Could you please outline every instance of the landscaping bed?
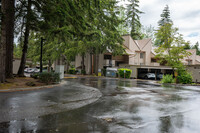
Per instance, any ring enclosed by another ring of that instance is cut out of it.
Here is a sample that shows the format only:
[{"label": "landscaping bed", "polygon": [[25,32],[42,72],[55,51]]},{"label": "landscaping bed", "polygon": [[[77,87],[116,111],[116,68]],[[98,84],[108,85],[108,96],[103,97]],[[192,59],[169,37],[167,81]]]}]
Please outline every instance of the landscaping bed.
[{"label": "landscaping bed", "polygon": [[[48,84],[40,82],[39,79],[37,79],[26,77],[20,78],[22,77],[18,77],[11,79],[7,79],[7,82],[3,84],[0,84],[0,90],[5,89],[12,89],[21,88],[34,87],[45,86]],[[56,83],[52,83],[50,84],[54,84]]]}]

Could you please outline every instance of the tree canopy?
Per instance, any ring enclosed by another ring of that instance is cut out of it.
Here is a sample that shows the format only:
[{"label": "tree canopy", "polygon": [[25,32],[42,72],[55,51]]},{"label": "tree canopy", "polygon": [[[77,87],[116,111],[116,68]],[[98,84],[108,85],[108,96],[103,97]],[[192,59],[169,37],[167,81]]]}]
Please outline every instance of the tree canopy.
[{"label": "tree canopy", "polygon": [[[63,57],[69,62],[74,59],[75,56],[79,54],[84,57],[87,53],[94,54],[98,54],[103,53],[108,51],[108,50],[114,54],[122,54],[123,52],[122,44],[123,40],[119,31],[118,27],[125,20],[119,18],[119,8],[116,0],[99,0],[93,1],[87,0],[83,1],[65,0],[50,0],[52,1],[44,0],[39,1],[35,1],[32,6],[37,7],[33,5],[36,4],[39,10],[31,10],[31,15],[36,17],[31,17],[30,20],[34,20],[33,22],[34,28],[30,28],[30,32],[31,36],[28,43],[28,56],[32,58],[34,61],[39,60],[39,55],[38,51],[40,39],[42,37],[46,39],[44,49],[46,49],[44,59],[47,59],[45,55],[49,55],[48,59],[54,60],[58,58]],[[22,34],[22,40],[25,38],[24,34]],[[24,0],[25,4],[29,0]],[[28,14],[25,9],[24,14]],[[33,15],[34,13],[37,15]]]},{"label": "tree canopy", "polygon": [[173,23],[173,22],[170,18],[170,11],[168,5],[166,5],[161,15],[159,16],[161,16],[161,20],[158,21],[158,25],[161,26],[162,26],[167,23]]},{"label": "tree canopy", "polygon": [[139,7],[139,0],[129,0],[130,4],[128,4],[127,9],[127,21],[130,28],[131,26],[131,37],[135,40],[137,40],[142,39],[141,26],[140,20],[140,16],[139,15],[143,13],[143,12],[138,9]]},{"label": "tree canopy", "polygon": [[[163,30],[163,26],[164,28],[166,25],[166,29],[168,26],[168,28],[172,28],[171,27],[173,24],[172,20],[170,18],[170,13],[168,5],[167,4],[163,11],[161,15],[159,16],[161,16],[161,20],[158,21],[158,30]],[[156,37],[154,44],[155,46],[159,46],[162,45],[162,44],[165,39],[166,38],[161,39],[158,35],[157,37],[158,34],[155,34],[155,39]],[[166,33],[168,36],[171,36],[168,34],[171,34],[170,30],[167,30],[170,32]]]}]

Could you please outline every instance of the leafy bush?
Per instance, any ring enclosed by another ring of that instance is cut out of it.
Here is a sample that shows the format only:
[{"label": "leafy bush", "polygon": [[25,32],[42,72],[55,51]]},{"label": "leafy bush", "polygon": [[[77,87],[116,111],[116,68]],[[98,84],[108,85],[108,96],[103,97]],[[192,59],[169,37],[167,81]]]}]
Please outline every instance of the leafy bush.
[{"label": "leafy bush", "polygon": [[39,78],[39,73],[34,73],[30,75],[32,78],[37,79]]},{"label": "leafy bush", "polygon": [[125,72],[125,78],[130,78],[132,71],[131,69],[121,68],[119,70],[118,68],[118,73],[121,78],[124,78],[124,70]]},{"label": "leafy bush", "polygon": [[192,76],[189,72],[185,71],[181,73],[180,74],[178,77],[179,82],[185,84],[191,84],[192,82]]},{"label": "leafy bush", "polygon": [[187,84],[191,84],[192,82],[192,75],[190,74],[182,63],[178,63],[180,64],[177,64],[176,69],[177,67],[178,76],[177,76],[179,83]]},{"label": "leafy bush", "polygon": [[60,73],[46,72],[42,72],[44,73],[40,73],[39,76],[39,80],[44,83],[48,84],[54,82],[59,82],[60,80]]},{"label": "leafy bush", "polygon": [[163,75],[163,79],[162,77],[161,83],[175,83],[175,78],[174,80],[173,75],[172,75],[166,74],[168,75]]},{"label": "leafy bush", "polygon": [[69,70],[69,74],[75,74],[76,73],[76,69],[74,68],[70,68]]}]

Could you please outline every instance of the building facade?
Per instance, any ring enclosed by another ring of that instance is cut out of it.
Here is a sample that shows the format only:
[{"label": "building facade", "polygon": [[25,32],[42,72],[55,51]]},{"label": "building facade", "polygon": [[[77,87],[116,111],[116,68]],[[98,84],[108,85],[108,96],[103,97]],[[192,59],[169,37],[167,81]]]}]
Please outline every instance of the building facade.
[{"label": "building facade", "polygon": [[[131,77],[134,78],[139,78],[139,74],[151,72],[149,73],[157,73],[170,74],[173,72],[171,67],[167,66],[163,63],[163,64],[158,63],[158,60],[154,57],[156,56],[155,47],[152,46],[152,42],[151,39],[135,40],[132,39],[130,35],[124,35],[123,37],[124,41],[123,45],[125,49],[126,54],[119,56],[114,56],[110,53],[100,54],[99,57],[99,64],[94,64],[95,62],[95,57],[89,54],[86,54],[85,58],[85,62],[86,74],[91,74],[94,65],[98,65],[100,70],[101,69],[108,67],[124,68],[128,68],[132,69],[132,73]],[[196,50],[194,49],[189,49],[191,50],[186,50],[191,53],[191,55],[187,57],[186,57],[181,61],[186,65],[195,65],[200,64],[200,56],[196,56]],[[76,56],[75,63],[75,67],[77,68],[81,66],[81,62],[82,60],[81,56]]]}]

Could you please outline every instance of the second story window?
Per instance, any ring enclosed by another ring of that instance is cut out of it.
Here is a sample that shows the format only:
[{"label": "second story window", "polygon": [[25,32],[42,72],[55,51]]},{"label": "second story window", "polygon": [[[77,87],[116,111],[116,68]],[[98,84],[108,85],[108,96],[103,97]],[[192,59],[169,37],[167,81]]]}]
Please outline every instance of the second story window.
[{"label": "second story window", "polygon": [[112,56],[110,55],[104,55],[104,59],[108,59],[111,60],[112,58]]},{"label": "second story window", "polygon": [[140,53],[140,59],[143,59],[144,57],[144,53]]},{"label": "second story window", "polygon": [[189,60],[188,63],[188,65],[192,65],[192,60]]},{"label": "second story window", "polygon": [[155,58],[151,58],[151,62],[153,63],[157,62]]}]

